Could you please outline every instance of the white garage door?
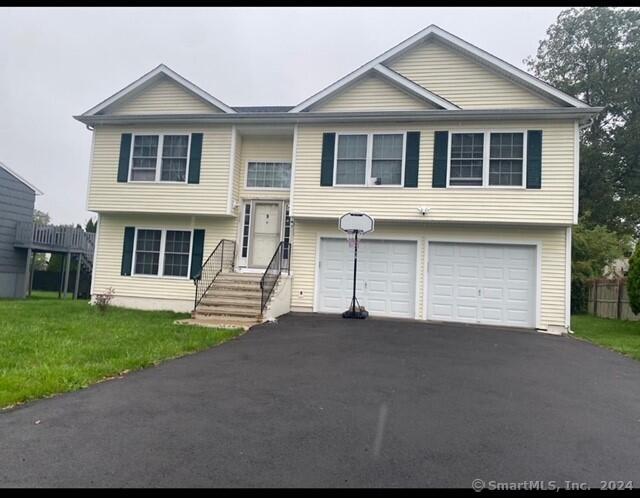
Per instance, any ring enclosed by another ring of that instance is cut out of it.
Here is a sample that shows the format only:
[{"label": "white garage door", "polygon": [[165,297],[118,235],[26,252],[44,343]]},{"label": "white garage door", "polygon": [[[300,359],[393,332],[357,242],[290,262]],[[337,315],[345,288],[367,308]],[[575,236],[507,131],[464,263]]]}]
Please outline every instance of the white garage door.
[{"label": "white garage door", "polygon": [[430,320],[451,321],[525,327],[535,327],[536,248],[532,246],[430,242],[429,247],[427,314]]},{"label": "white garage door", "polygon": [[[358,255],[357,294],[360,304],[366,307],[372,316],[390,316],[415,318],[416,256],[416,243],[407,241],[369,240],[364,239],[360,243]],[[353,249],[349,247],[345,239],[322,238],[320,246],[317,310],[323,312],[341,313],[347,309],[352,297],[353,275]]]}]

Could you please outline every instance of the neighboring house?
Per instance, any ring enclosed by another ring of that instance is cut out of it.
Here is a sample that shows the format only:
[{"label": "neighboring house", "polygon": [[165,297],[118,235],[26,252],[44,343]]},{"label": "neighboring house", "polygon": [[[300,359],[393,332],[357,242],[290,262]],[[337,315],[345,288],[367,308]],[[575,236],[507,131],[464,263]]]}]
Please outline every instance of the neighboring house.
[{"label": "neighboring house", "polygon": [[35,196],[43,194],[38,189],[4,164],[0,162],[0,298],[13,298],[24,297],[27,286],[26,272],[27,268],[27,258],[28,250],[21,247],[16,247],[16,232],[18,224],[25,223],[33,223]]},{"label": "neighboring house", "polygon": [[376,219],[375,231],[365,237],[360,249],[359,298],[371,315],[499,325],[563,332],[569,326],[571,227],[577,222],[579,127],[599,111],[432,24],[294,107],[231,107],[162,65],[77,118],[94,130],[87,209],[99,214],[93,294],[113,286],[116,304],[141,308],[194,309],[195,287],[189,276],[200,276],[199,293],[208,286],[222,265],[224,270],[197,306],[214,317],[237,314],[237,308],[254,306],[257,282],[271,263],[264,282],[279,271],[272,263],[290,260],[291,278],[285,278],[265,316],[292,311],[340,313],[350,304],[353,255],[337,225],[338,217],[348,211],[365,211]]}]

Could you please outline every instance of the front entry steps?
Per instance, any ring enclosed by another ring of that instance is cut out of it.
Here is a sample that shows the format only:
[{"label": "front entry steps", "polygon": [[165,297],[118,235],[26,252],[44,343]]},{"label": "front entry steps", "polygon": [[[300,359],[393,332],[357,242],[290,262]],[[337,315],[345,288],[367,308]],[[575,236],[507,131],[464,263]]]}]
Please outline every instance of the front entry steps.
[{"label": "front entry steps", "polygon": [[192,319],[185,322],[206,326],[235,327],[247,329],[264,321],[261,312],[261,295],[260,282],[263,274],[231,272],[222,272],[217,277],[212,286],[204,296],[194,312],[192,312]]}]

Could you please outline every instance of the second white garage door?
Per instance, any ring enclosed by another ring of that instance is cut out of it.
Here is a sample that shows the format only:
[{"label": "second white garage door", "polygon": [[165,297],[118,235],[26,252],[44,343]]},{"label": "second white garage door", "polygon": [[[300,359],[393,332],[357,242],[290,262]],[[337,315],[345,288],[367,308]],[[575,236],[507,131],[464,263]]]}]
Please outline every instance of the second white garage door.
[{"label": "second white garage door", "polygon": [[[358,257],[357,295],[360,303],[374,316],[415,317],[416,264],[417,248],[416,242],[405,241],[364,239],[360,242]],[[322,238],[320,244],[317,307],[317,311],[340,313],[347,309],[352,296],[353,274],[353,250],[347,244],[346,239]]]},{"label": "second white garage door", "polygon": [[429,320],[451,321],[535,328],[536,248],[533,246],[430,242],[428,250],[429,260],[427,278],[427,314]]}]

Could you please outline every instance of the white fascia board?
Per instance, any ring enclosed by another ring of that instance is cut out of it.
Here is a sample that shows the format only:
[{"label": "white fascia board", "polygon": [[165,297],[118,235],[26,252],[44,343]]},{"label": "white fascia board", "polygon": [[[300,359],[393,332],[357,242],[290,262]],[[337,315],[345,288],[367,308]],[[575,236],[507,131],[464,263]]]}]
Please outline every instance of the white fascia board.
[{"label": "white fascia board", "polygon": [[465,51],[502,72],[509,74],[512,78],[538,90],[542,93],[552,96],[574,107],[589,107],[587,104],[557,89],[537,78],[453,35],[435,25],[431,25],[392,48],[299,104],[290,110],[291,113],[300,112],[317,102],[325,98],[376,66],[409,49],[429,36],[434,36]]},{"label": "white fascia board", "polygon": [[30,189],[33,190],[36,195],[43,195],[43,192],[10,168],[4,163],[0,162],[0,167],[12,176],[17,180],[22,183]]},{"label": "white fascia board", "polygon": [[233,109],[200,88],[175,72],[163,64],[161,64],[157,67],[104,101],[82,114],[84,116],[94,115],[128,95],[144,85],[157,76],[163,74],[201,98],[205,101],[222,110],[226,113],[233,114],[237,113]]},{"label": "white fascia board", "polygon": [[461,108],[408,79],[394,71],[382,65],[378,64],[372,69],[413,95],[421,98],[437,106],[447,110],[457,110]]}]

